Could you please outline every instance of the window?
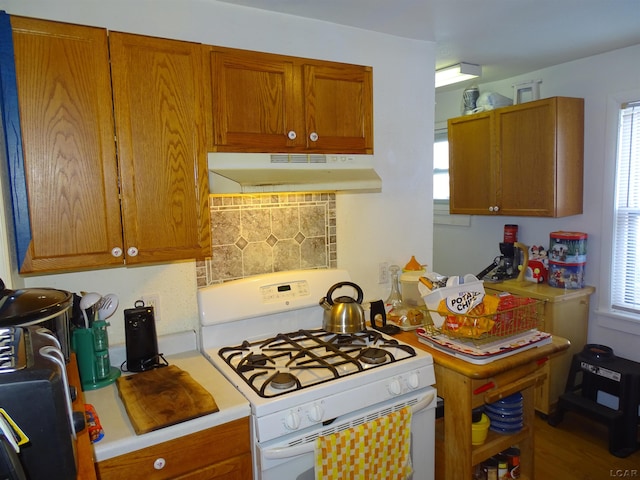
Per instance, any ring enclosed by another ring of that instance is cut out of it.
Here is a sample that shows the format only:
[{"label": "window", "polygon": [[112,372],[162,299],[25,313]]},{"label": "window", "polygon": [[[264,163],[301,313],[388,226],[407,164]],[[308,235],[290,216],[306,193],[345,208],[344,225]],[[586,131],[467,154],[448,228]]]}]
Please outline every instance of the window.
[{"label": "window", "polygon": [[449,201],[449,158],[448,143],[447,128],[435,129],[434,148],[433,193],[433,198],[437,201]]},{"label": "window", "polygon": [[612,252],[611,309],[625,312],[629,312],[640,315],[640,245],[640,101],[623,104],[619,116],[617,143],[613,237]]}]

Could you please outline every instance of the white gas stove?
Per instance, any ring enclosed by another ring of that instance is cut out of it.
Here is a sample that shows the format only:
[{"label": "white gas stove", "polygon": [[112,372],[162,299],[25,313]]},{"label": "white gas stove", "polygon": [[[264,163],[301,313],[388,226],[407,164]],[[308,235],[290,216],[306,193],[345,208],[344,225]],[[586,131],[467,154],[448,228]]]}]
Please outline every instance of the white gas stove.
[{"label": "white gas stove", "polygon": [[399,342],[383,333],[370,329],[350,335],[329,333],[321,329],[324,310],[318,303],[332,285],[350,279],[345,270],[299,270],[253,277],[199,289],[198,296],[201,325],[200,338],[202,352],[251,403],[254,464],[254,479],[305,478],[313,472],[313,446],[316,438],[372,418],[383,416],[407,406],[413,407],[412,437],[413,447],[422,453],[413,459],[415,478],[426,479],[433,478],[433,419],[436,402],[435,381],[432,357],[428,353]]}]

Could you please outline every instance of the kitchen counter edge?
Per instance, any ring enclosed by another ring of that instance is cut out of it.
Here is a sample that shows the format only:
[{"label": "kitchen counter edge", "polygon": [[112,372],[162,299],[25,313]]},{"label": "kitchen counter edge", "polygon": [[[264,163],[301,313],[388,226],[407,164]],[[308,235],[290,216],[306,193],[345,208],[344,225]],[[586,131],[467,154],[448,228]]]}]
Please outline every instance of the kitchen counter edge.
[{"label": "kitchen counter edge", "polygon": [[242,418],[248,417],[250,413],[250,404],[225,377],[197,350],[166,356],[167,361],[185,371],[212,395],[220,411],[140,435],[136,434],[120,397],[115,383],[103,388],[84,392],[86,403],[94,405],[104,432],[104,437],[94,444],[94,454],[96,463],[102,461],[188,435]]}]

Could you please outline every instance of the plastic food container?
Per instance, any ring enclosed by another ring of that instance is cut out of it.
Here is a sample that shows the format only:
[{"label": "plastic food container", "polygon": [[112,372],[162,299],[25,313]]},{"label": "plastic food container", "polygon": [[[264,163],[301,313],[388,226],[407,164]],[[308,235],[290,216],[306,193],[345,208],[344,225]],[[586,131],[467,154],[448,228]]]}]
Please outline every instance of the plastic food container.
[{"label": "plastic food container", "polygon": [[472,424],[472,445],[481,445],[485,443],[487,437],[490,424],[490,420],[488,416],[483,413],[480,421]]}]

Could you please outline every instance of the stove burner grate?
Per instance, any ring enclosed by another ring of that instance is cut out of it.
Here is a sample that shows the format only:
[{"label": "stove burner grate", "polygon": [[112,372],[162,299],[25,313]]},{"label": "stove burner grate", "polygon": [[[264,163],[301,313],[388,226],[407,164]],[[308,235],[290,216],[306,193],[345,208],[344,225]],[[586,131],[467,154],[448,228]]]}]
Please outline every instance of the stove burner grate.
[{"label": "stove burner grate", "polygon": [[[238,346],[221,348],[218,353],[221,358],[248,383],[253,390],[262,397],[269,398],[288,393],[294,389],[301,389],[357,373],[366,369],[397,361],[390,349],[398,349],[407,354],[399,359],[414,357],[416,352],[412,347],[385,338],[380,332],[368,330],[348,335],[331,333],[319,330],[301,330],[287,334],[280,334],[268,339],[251,343],[246,341]],[[326,373],[302,383],[295,373],[316,369]]]}]

